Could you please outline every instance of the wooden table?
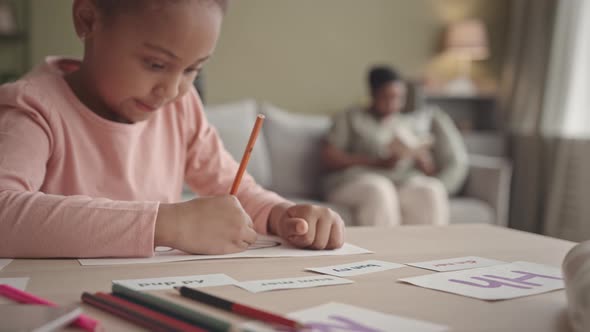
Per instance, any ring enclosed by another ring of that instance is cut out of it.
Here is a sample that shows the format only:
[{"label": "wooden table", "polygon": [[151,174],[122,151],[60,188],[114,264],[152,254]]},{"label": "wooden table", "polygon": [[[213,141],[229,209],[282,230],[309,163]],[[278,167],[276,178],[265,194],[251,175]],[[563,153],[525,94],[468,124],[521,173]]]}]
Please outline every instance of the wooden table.
[{"label": "wooden table", "polygon": [[[79,303],[82,292],[110,291],[111,280],[148,278],[223,273],[240,281],[314,275],[303,268],[333,265],[373,259],[404,263],[465,256],[479,256],[506,261],[527,261],[560,267],[566,253],[575,243],[499,227],[483,225],[454,225],[445,227],[417,226],[406,226],[394,228],[347,228],[347,242],[372,250],[376,254],[295,258],[232,259],[118,266],[82,266],[74,259],[16,260],[0,271],[0,278],[13,277],[31,277],[26,290],[61,304]],[[433,272],[411,267],[397,269],[349,278],[356,281],[355,284],[294,290],[287,290],[253,294],[232,285],[207,288],[212,293],[280,313],[287,313],[330,302],[341,302],[374,310],[450,326],[452,331],[569,331],[566,313],[567,304],[564,290],[510,300],[490,302],[395,282],[400,278],[427,274]],[[87,305],[82,305],[85,312],[101,321],[108,331],[141,330],[136,326]],[[155,291],[160,295],[204,311],[214,310],[180,297],[173,291]],[[218,316],[238,322],[240,318],[215,311]]]}]

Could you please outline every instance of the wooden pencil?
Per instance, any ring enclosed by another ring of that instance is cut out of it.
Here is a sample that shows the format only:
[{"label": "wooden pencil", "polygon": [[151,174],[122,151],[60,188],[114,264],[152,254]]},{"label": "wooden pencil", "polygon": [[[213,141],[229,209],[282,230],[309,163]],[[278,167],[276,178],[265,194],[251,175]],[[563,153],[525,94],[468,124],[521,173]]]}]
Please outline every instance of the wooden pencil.
[{"label": "wooden pencil", "polygon": [[237,192],[243,175],[245,171],[249,161],[251,153],[253,149],[258,135],[262,126],[265,116],[260,113],[257,117],[248,142],[242,158],[237,172],[232,185],[230,192],[231,195],[235,195]]},{"label": "wooden pencil", "polygon": [[154,331],[181,331],[204,332],[205,330],[185,322],[145,307],[110,294],[99,292],[93,295],[84,291],[82,297],[82,301],[103,310],[142,326]]},{"label": "wooden pencil", "polygon": [[176,318],[192,324],[196,325],[209,331],[229,332],[233,328],[231,323],[222,320],[212,316],[175,303],[158,296],[150,294],[146,292],[141,292],[113,282],[112,287],[112,291],[114,295],[118,296],[151,309]]},{"label": "wooden pencil", "polygon": [[212,306],[221,309],[268,323],[280,325],[297,329],[303,328],[303,325],[295,321],[285,317],[266,311],[242,304],[234,302],[188,287],[182,286],[183,287],[176,288],[182,296],[189,298],[198,302],[204,303]]}]

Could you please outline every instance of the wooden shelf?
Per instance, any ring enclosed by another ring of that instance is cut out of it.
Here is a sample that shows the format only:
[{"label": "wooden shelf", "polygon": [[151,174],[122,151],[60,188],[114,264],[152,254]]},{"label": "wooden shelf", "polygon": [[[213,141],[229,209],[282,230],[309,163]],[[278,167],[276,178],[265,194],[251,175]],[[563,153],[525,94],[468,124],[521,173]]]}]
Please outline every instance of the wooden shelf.
[{"label": "wooden shelf", "polygon": [[488,101],[495,100],[498,96],[491,94],[466,95],[457,95],[438,93],[426,93],[424,97],[428,99],[447,100],[453,100],[476,101]]},{"label": "wooden shelf", "polygon": [[8,33],[10,34],[4,33],[0,33],[0,41],[16,41],[25,40],[26,38],[26,34],[21,32],[17,32],[15,33]]},{"label": "wooden shelf", "polygon": [[441,94],[431,94],[424,95],[426,103],[438,106],[450,115],[460,130],[465,131],[477,130],[478,131],[494,131],[502,128],[501,123],[497,111],[497,97],[494,95],[479,95],[469,96]]}]

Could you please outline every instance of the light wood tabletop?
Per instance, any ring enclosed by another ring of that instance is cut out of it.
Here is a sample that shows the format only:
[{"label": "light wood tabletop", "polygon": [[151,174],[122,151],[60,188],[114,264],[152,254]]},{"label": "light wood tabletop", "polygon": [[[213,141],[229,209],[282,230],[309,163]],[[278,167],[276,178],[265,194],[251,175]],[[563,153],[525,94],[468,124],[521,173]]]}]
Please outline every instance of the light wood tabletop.
[{"label": "light wood tabletop", "polygon": [[[304,271],[305,268],[327,266],[375,259],[399,263],[406,263],[466,256],[478,256],[505,261],[526,261],[560,267],[565,255],[576,243],[494,226],[482,225],[454,225],[445,227],[423,226],[405,226],[394,228],[351,227],[347,229],[346,242],[371,250],[375,254],[286,258],[253,258],[189,261],[168,263],[107,266],[81,266],[75,259],[16,259],[0,271],[0,278],[31,277],[25,290],[60,304],[80,303],[81,292],[111,292],[111,280],[151,278],[223,273],[239,281],[310,276],[315,273]],[[235,286],[221,286],[206,288],[208,292],[236,301],[280,313],[288,313],[330,302],[339,302],[387,313],[449,326],[452,331],[531,331],[540,332],[569,331],[566,312],[567,303],[564,290],[501,301],[485,301],[397,282],[401,278],[427,274],[436,272],[412,267],[396,269],[347,278],[356,281],[352,284],[304,289],[285,290],[253,294]],[[142,329],[121,319],[87,305],[80,304],[87,314],[99,320],[107,331],[129,331]],[[245,320],[229,313],[221,312],[180,297],[174,290],[152,292],[201,311],[211,312],[222,318],[237,322]],[[0,303],[8,303],[3,298]]]}]

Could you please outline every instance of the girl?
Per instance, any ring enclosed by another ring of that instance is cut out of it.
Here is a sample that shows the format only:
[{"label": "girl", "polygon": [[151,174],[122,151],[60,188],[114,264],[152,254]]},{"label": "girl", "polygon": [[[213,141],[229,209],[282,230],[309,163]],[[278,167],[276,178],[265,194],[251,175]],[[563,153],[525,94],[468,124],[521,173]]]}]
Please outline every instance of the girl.
[{"label": "girl", "polygon": [[[296,205],[259,186],[246,174],[235,197],[228,194],[238,165],[224,149],[215,129],[207,123],[199,97],[191,84],[215,48],[227,3],[222,0],[74,0],[73,16],[76,32],[85,44],[83,60],[51,58],[17,82],[0,87],[0,257],[70,257],[151,256],[155,246],[167,246],[197,254],[221,254],[242,251],[255,241],[257,233],[277,234],[300,248],[329,249],[342,247],[344,228],[341,218],[330,209],[311,205]],[[178,204],[182,186],[185,182],[202,197]]]}]

